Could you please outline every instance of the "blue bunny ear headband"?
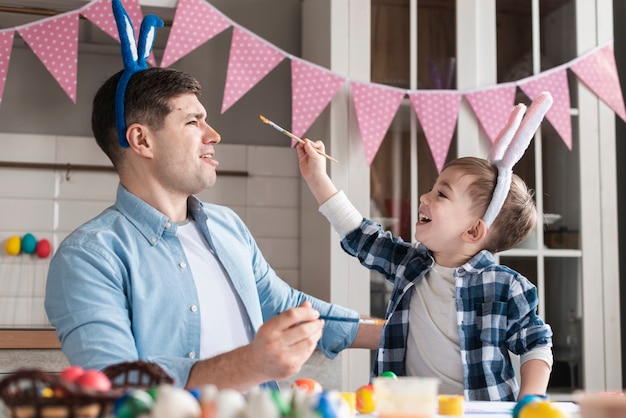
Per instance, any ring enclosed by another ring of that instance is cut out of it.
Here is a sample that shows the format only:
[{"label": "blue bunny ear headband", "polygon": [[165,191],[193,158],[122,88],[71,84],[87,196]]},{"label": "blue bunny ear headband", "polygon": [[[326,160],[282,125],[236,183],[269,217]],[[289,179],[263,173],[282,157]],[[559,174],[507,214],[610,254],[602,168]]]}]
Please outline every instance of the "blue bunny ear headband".
[{"label": "blue bunny ear headband", "polygon": [[490,203],[483,218],[488,228],[493,224],[503,205],[510,189],[513,167],[523,156],[541,122],[553,103],[553,99],[549,92],[542,92],[532,103],[525,118],[523,117],[527,107],[523,104],[518,104],[513,110],[507,123],[496,140],[489,155],[488,160],[498,168],[498,175],[494,192]]},{"label": "blue bunny ear headband", "polygon": [[142,21],[137,45],[135,44],[134,29],[130,18],[122,5],[121,0],[112,0],[112,7],[120,38],[122,57],[124,66],[124,70],[118,83],[116,91],[115,102],[115,109],[116,127],[120,146],[125,147],[129,146],[126,136],[125,105],[125,95],[128,82],[135,73],[147,69],[147,60],[150,55],[153,45],[156,33],[156,29],[163,26],[163,21],[158,17],[154,15],[147,15]]}]

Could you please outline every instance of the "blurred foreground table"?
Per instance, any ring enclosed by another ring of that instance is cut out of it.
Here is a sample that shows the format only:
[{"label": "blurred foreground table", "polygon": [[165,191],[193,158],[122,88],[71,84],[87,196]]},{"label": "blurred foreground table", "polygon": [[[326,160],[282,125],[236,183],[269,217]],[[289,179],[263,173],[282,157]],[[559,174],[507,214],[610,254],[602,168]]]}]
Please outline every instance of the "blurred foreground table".
[{"label": "blurred foreground table", "polygon": [[[475,418],[512,418],[512,411],[516,404],[515,402],[494,402],[473,401],[464,403],[464,417]],[[569,402],[554,402],[559,408],[568,413],[571,418],[580,418],[579,407],[575,403]],[[362,415],[357,414],[357,418],[377,418],[378,414]],[[435,416],[439,418],[451,418],[453,417],[437,415]]]}]

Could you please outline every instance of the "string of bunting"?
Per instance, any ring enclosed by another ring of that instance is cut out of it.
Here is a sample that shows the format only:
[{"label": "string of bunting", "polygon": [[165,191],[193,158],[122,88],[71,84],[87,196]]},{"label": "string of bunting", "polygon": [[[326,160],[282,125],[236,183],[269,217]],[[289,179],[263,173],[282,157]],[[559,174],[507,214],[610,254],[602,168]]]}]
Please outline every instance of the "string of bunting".
[{"label": "string of bunting", "polygon": [[[469,90],[407,90],[380,84],[353,80],[312,63],[291,55],[234,22],[205,0],[178,0],[174,18],[160,66],[168,67],[228,28],[233,28],[221,113],[225,112],[285,59],[291,60],[292,106],[292,133],[301,138],[344,84],[349,83],[364,147],[367,164],[371,164],[404,97],[408,96],[425,135],[438,171],[443,167],[453,135],[462,98],[466,99],[488,138],[493,142],[504,125],[514,103],[516,90],[518,86],[532,101],[541,91],[550,91],[555,101],[546,117],[569,150],[572,146],[572,134],[567,69],[573,71],[580,80],[621,118],[626,121],[626,112],[616,66],[612,41],[599,46],[579,57],[539,74],[515,81]],[[81,8],[16,27],[0,30],[0,105],[5,84],[15,32],[20,35],[74,103],[76,103],[77,75],[78,33],[79,16],[82,16],[114,38],[119,40],[111,8],[111,0],[92,0]],[[137,32],[143,17],[139,0],[122,0]],[[151,56],[148,63],[156,66],[155,59]]]}]

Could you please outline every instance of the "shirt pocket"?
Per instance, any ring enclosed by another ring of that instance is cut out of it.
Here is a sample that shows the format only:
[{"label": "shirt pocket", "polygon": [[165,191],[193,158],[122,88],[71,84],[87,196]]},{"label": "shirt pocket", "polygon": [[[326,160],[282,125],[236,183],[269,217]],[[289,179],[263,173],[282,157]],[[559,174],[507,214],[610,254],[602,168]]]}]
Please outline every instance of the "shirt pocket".
[{"label": "shirt pocket", "polygon": [[480,339],[485,343],[497,346],[501,345],[505,341],[507,329],[506,327],[507,321],[507,304],[503,302],[489,302],[480,304],[479,318],[477,322],[481,325]]}]

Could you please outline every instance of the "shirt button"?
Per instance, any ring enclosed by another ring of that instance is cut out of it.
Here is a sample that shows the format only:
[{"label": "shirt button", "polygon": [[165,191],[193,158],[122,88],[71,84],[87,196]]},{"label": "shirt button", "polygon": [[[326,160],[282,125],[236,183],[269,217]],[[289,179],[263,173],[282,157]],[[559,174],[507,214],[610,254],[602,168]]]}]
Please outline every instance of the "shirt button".
[{"label": "shirt button", "polygon": [[196,312],[198,309],[199,308],[195,305],[191,305],[190,309],[192,312]]},{"label": "shirt button", "polygon": [[193,352],[189,352],[188,357],[192,359],[194,359],[196,357],[196,353],[192,351]]},{"label": "shirt button", "polygon": [[185,267],[186,269],[186,263],[184,262],[180,262],[179,265],[179,267],[184,269]]},{"label": "shirt button", "polygon": [[155,244],[157,242],[157,238],[153,236],[153,237],[150,238],[150,242],[153,244]]},{"label": "shirt button", "polygon": [[167,229],[171,228],[171,224],[169,221],[165,223],[165,228]]}]

